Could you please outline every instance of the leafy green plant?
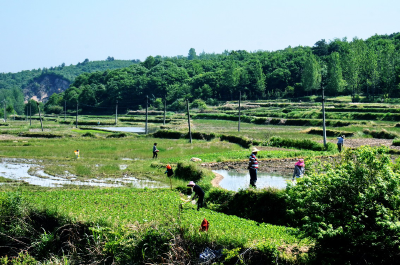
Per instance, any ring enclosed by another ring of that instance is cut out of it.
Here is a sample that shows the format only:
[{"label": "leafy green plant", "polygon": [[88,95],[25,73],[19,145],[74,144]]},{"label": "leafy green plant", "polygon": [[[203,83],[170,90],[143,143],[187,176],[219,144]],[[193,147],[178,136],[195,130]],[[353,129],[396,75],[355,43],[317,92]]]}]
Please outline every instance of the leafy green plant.
[{"label": "leafy green plant", "polygon": [[312,170],[295,185],[288,185],[287,192],[288,213],[292,219],[292,223],[298,226],[308,235],[317,239],[316,249],[317,253],[317,258],[320,262],[339,263],[356,263],[360,262],[373,264],[378,263],[393,263],[398,259],[400,243],[397,239],[400,229],[399,214],[400,207],[398,200],[400,193],[400,175],[392,170],[390,157],[387,153],[387,148],[374,148],[365,146],[354,150],[346,149],[343,157],[343,161],[335,166],[329,163],[324,164],[317,170]]},{"label": "leafy green plant", "polygon": [[335,150],[335,145],[331,143],[327,143],[327,147],[326,147],[321,143],[314,142],[308,139],[299,140],[295,139],[287,139],[275,136],[274,136],[270,138],[269,143],[271,146],[284,147],[296,148],[301,149],[305,149],[317,151],[322,151],[326,150],[331,151]]}]

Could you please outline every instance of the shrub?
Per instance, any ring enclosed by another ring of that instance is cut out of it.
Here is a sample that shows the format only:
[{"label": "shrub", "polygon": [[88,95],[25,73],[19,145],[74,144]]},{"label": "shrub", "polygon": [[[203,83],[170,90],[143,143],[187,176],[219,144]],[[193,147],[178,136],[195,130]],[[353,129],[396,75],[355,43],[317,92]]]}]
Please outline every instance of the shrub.
[{"label": "shrub", "polygon": [[87,132],[82,135],[84,137],[89,137],[96,138],[96,135],[91,132]]},{"label": "shrub", "polygon": [[392,143],[392,145],[396,146],[400,146],[400,139],[396,138],[395,138]]},{"label": "shrub", "polygon": [[229,142],[238,144],[243,147],[245,148],[249,148],[252,145],[253,141],[246,137],[235,136],[229,135],[221,135],[220,137],[221,141],[223,141],[225,140]]},{"label": "shrub", "polygon": [[[326,129],[326,136],[330,136],[331,137],[344,135],[347,137],[349,137],[354,136],[354,133],[350,132],[338,131],[334,130]],[[309,128],[309,129],[302,131],[305,133],[310,134],[323,135],[323,129],[319,128]]]},{"label": "shrub", "polygon": [[331,143],[327,143],[327,147],[325,149],[325,146],[321,143],[314,142],[308,139],[299,140],[295,139],[285,139],[280,137],[274,136],[272,137],[271,137],[269,141],[269,145],[279,147],[287,147],[291,148],[304,149],[316,151],[331,151],[336,149],[335,144]]},{"label": "shrub", "polygon": [[202,179],[206,174],[204,170],[195,163],[191,162],[178,162],[178,163],[175,170],[174,169],[175,175],[175,177],[183,180],[192,181],[196,182]]},{"label": "shrub", "polygon": [[317,261],[322,264],[394,264],[398,262],[400,243],[398,237],[400,226],[399,214],[400,206],[398,202],[400,195],[400,174],[393,172],[390,155],[386,154],[388,149],[384,147],[376,148],[364,146],[354,150],[346,149],[341,163],[334,166],[328,163],[321,166],[325,172],[311,171],[294,185],[289,184],[287,190],[288,213],[291,218],[292,224],[298,226],[308,235],[316,238]]},{"label": "shrub", "polygon": [[207,196],[207,201],[219,205],[214,209],[229,215],[235,215],[239,217],[253,220],[259,222],[263,222],[278,225],[286,225],[287,222],[286,217],[286,210],[285,191],[272,188],[260,190],[241,190],[238,192],[229,191],[220,189],[211,189]]},{"label": "shrub", "polygon": [[174,139],[178,139],[182,137],[182,133],[177,131],[167,130],[160,130],[156,132],[152,135],[156,138],[163,138]]},{"label": "shrub", "polygon": [[370,135],[374,138],[383,139],[394,139],[399,137],[399,135],[398,134],[393,132],[389,132],[384,129],[383,129],[380,131],[373,130],[371,131],[368,129],[364,129],[363,132],[365,134]]},{"label": "shrub", "polygon": [[120,132],[122,133],[114,133],[107,136],[107,138],[120,138],[127,137],[127,134],[125,133]]},{"label": "shrub", "polygon": [[61,138],[64,136],[60,135],[47,132],[22,132],[18,134],[20,135],[19,136],[25,137],[29,137],[46,138]]}]

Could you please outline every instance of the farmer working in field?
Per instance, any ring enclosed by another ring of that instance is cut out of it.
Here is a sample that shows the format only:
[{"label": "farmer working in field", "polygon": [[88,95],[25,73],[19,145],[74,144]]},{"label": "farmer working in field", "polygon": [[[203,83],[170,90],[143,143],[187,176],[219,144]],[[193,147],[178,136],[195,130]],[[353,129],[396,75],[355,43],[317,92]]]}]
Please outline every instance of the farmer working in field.
[{"label": "farmer working in field", "polygon": [[338,137],[337,136],[338,142],[337,141],[338,151],[341,152],[344,144],[344,138],[345,136],[343,135]]},{"label": "farmer working in field", "polygon": [[250,186],[256,188],[257,177],[258,163],[256,156],[258,151],[260,151],[255,147],[253,147],[251,155],[249,157],[249,165],[248,167],[250,175]]},{"label": "farmer working in field", "polygon": [[202,207],[203,207],[203,202],[205,193],[204,192],[201,188],[201,187],[197,185],[192,181],[191,180],[187,186],[192,188],[192,190],[195,194],[192,199],[193,201],[196,197],[197,196],[199,198],[197,202],[197,209],[199,212],[199,208]]},{"label": "farmer working in field", "polygon": [[305,168],[304,159],[299,159],[298,162],[295,163],[294,171],[292,179],[293,182],[296,179],[294,178],[299,178],[303,176],[305,171]]},{"label": "farmer working in field", "polygon": [[168,169],[163,173],[167,174],[168,177],[171,177],[174,173],[173,174],[173,170],[171,166],[171,165],[168,164],[166,167]]},{"label": "farmer working in field", "polygon": [[157,143],[154,143],[153,150],[153,158],[157,158],[159,150],[157,148]]}]

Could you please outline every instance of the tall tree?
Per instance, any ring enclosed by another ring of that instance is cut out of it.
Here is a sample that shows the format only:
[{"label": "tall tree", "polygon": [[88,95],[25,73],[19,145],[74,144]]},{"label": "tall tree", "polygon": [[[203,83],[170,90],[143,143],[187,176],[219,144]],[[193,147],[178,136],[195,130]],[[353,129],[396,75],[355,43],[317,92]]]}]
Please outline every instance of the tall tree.
[{"label": "tall tree", "polygon": [[189,51],[188,56],[188,60],[193,60],[197,58],[196,52],[194,48],[191,48]]},{"label": "tall tree", "polygon": [[335,52],[333,52],[330,56],[328,63],[327,83],[326,88],[327,94],[333,95],[337,95],[339,93],[343,91],[346,83],[343,79],[339,53]]},{"label": "tall tree", "polygon": [[320,88],[321,80],[321,68],[316,58],[313,54],[309,54],[304,65],[304,67],[302,75],[302,82],[304,90],[310,92],[314,90],[316,90]]}]

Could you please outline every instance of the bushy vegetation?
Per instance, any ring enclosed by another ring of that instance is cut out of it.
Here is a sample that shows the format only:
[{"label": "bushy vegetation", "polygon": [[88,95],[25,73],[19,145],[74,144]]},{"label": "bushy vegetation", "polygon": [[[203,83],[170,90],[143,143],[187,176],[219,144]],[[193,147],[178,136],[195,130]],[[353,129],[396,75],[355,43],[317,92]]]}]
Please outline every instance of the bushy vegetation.
[{"label": "bushy vegetation", "polygon": [[383,139],[394,139],[399,137],[399,135],[397,133],[391,132],[386,131],[388,130],[383,129],[380,131],[365,129],[363,131],[364,134],[370,135],[374,138]]},{"label": "bushy vegetation", "polygon": [[[341,136],[343,135],[347,137],[354,136],[354,133],[350,132],[339,131],[328,129],[326,129],[326,136],[334,137],[337,136]],[[305,130],[302,132],[309,134],[323,135],[323,129],[319,128],[309,128]]]},{"label": "bushy vegetation", "polygon": [[235,215],[239,217],[253,220],[260,222],[268,223],[278,225],[286,225],[288,221],[286,217],[286,195],[285,191],[272,188],[260,190],[251,189],[242,190],[235,192],[219,189],[211,189],[206,199],[210,207],[211,207],[215,210],[222,212],[229,215]]},{"label": "bushy vegetation", "polygon": [[[298,181],[297,185],[289,185],[287,191],[288,211],[293,223],[309,235],[317,239],[316,247],[317,257],[320,263],[326,262],[332,264],[358,263],[379,264],[394,264],[398,260],[400,243],[397,237],[400,231],[399,218],[400,175],[392,169],[391,160],[385,148],[373,148],[365,146],[355,150],[346,149],[341,163],[333,167],[329,162],[320,167],[309,168],[307,175]],[[313,165],[316,161],[307,164]]]},{"label": "bushy vegetation", "polygon": [[326,148],[322,143],[319,143],[312,141],[308,139],[299,140],[295,139],[285,139],[280,137],[274,136],[269,139],[269,145],[279,147],[287,147],[291,148],[304,149],[318,151],[323,151],[325,150],[332,151],[336,149],[335,145],[331,143],[327,143],[327,144]]},{"label": "bushy vegetation", "polygon": [[254,142],[250,139],[246,137],[240,136],[228,135],[224,135],[224,134],[220,136],[221,141],[229,141],[229,142],[238,144],[241,146],[245,148],[249,148],[253,143]]}]

